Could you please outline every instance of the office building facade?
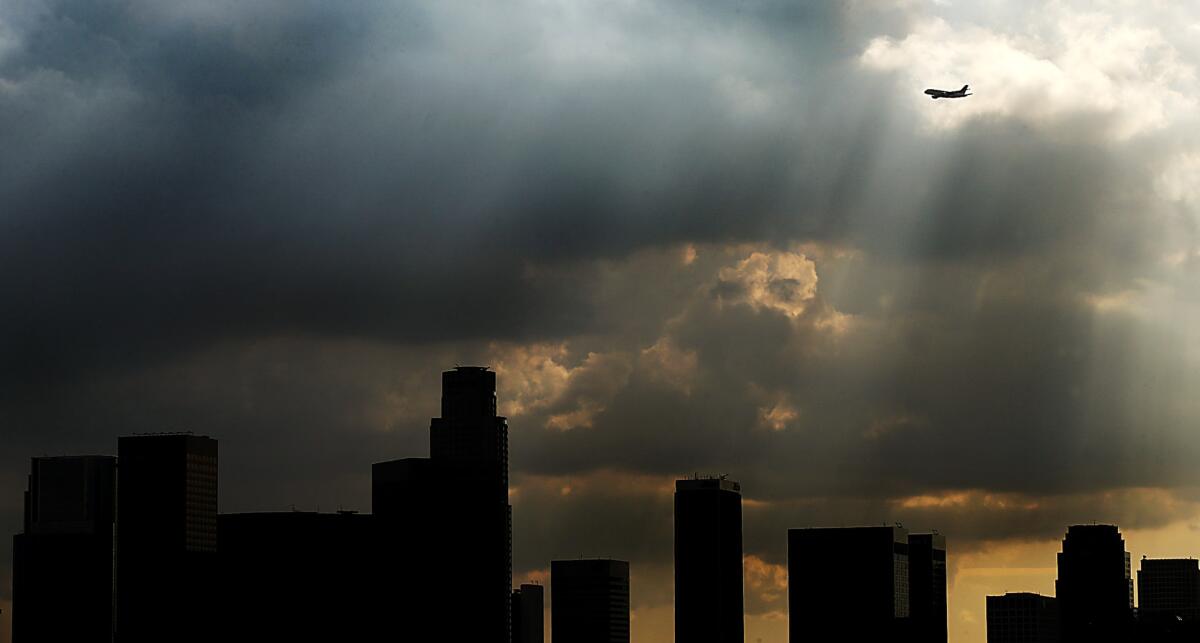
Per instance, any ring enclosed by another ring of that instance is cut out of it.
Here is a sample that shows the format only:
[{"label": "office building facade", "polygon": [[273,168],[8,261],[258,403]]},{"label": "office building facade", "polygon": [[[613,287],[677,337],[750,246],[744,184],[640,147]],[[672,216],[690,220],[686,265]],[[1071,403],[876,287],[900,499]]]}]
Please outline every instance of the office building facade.
[{"label": "office building facade", "polygon": [[159,434],[122,437],[118,440],[117,567],[117,638],[123,643],[174,641],[204,641],[210,639],[209,625],[214,622],[211,606],[216,577],[217,527],[217,441],[209,437],[186,434]]},{"label": "office building facade", "polygon": [[551,630],[553,643],[630,643],[629,562],[610,559],[579,559],[551,561]]},{"label": "office building facade", "polygon": [[935,533],[925,534],[910,534],[908,539],[909,549],[909,588],[911,641],[924,643],[946,643],[948,639],[947,606],[947,554],[945,537]]},{"label": "office building facade", "polygon": [[905,640],[909,625],[909,554],[908,531],[901,527],[792,528],[788,531],[789,615],[789,642],[794,643],[833,640]]},{"label": "office building facade", "polygon": [[721,478],[677,480],[674,503],[675,643],[744,642],[744,622],[741,502],[741,489],[737,482]]},{"label": "office building facade", "polygon": [[987,643],[1060,643],[1060,630],[1058,602],[1056,598],[1030,593],[1009,593],[999,596],[987,596],[986,601],[986,621]]},{"label": "office building facade", "polygon": [[533,584],[523,584],[517,589],[513,590],[511,603],[512,625],[512,643],[544,643],[544,590],[541,585]]},{"label": "office building facade", "polygon": [[1137,576],[1138,592],[1138,618],[1149,621],[1200,621],[1200,561],[1193,559],[1154,559],[1142,558]]},{"label": "office building facade", "polygon": [[14,643],[29,643],[37,641],[111,641],[113,636],[116,481],[116,458],[109,456],[65,456],[33,458],[25,500],[23,533],[13,538],[13,612],[12,631]]}]

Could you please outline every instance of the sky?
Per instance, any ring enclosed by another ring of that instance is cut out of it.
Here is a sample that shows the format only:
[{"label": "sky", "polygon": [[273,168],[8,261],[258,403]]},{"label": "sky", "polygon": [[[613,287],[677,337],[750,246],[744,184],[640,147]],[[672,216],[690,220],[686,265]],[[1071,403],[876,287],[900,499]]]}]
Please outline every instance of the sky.
[{"label": "sky", "polygon": [[[427,454],[429,417],[437,414],[440,372],[457,364],[488,364],[498,372],[500,409],[510,420],[515,581],[546,578],[550,559],[588,554],[631,560],[634,641],[672,640],[671,481],[693,473],[726,473],[744,488],[747,642],[786,641],[786,528],[889,523],[946,534],[950,549],[950,633],[954,643],[984,643],[984,595],[1017,590],[1052,592],[1057,545],[1069,523],[1116,522],[1135,557],[1200,555],[1200,374],[1200,6],[1159,0],[569,0],[407,2],[396,0],[14,0],[0,5],[0,533],[18,533],[29,456],[114,452],[118,434],[191,429],[220,439],[220,511],[368,509],[371,462]],[[11,540],[0,539],[0,642],[8,639]],[[922,89],[972,86],[973,97],[930,101]]]}]

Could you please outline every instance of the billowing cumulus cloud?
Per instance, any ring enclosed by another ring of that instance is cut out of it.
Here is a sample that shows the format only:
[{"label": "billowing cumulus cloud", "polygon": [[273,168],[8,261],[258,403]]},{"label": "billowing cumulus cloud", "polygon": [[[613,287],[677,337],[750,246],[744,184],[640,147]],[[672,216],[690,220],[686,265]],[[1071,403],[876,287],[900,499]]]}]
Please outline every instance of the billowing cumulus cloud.
[{"label": "billowing cumulus cloud", "polygon": [[929,16],[921,19],[901,40],[883,36],[873,39],[860,59],[866,68],[900,71],[911,82],[929,81],[955,88],[957,78],[974,78],[983,97],[958,110],[922,109],[932,125],[955,128],[987,114],[1039,123],[1090,113],[1109,117],[1108,134],[1121,140],[1172,126],[1182,118],[1196,116],[1196,60],[1188,59],[1171,38],[1190,38],[1186,33],[1164,34],[1161,24],[1143,24],[1143,7],[1132,5],[1088,11],[1061,2],[1043,6],[1030,4],[1020,8],[1021,23],[981,24],[975,20]]},{"label": "billowing cumulus cloud", "polygon": [[[510,416],[516,577],[544,580],[549,559],[587,554],[628,557],[635,567],[634,630],[646,640],[671,634],[671,480],[692,473],[727,473],[744,483],[748,632],[775,641],[786,632],[786,527],[889,522],[945,532],[961,557],[955,598],[994,589],[1002,567],[1040,568],[1041,562],[988,560],[989,553],[1050,548],[1067,523],[1109,519],[1139,533],[1178,533],[1196,514],[1200,272],[1197,10],[1180,3],[843,1],[631,2],[208,2],[42,0],[0,5],[0,489],[0,531],[16,532],[28,455],[112,451],[117,434],[187,428],[222,440],[222,510],[369,507],[369,463],[427,452],[428,418],[438,412],[437,372],[456,363],[490,363],[499,374],[501,411]],[[952,605],[953,632],[982,641],[980,605]],[[920,89],[970,83],[977,94],[963,101],[929,101]]]}]

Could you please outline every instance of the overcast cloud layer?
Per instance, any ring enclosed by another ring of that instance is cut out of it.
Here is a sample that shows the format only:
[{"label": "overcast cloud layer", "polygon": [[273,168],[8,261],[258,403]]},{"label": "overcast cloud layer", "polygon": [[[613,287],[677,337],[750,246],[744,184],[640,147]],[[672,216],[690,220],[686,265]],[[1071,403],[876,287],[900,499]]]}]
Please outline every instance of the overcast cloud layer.
[{"label": "overcast cloud layer", "polygon": [[[775,641],[784,616],[786,527],[900,521],[915,529],[941,528],[957,551],[1058,537],[1069,522],[1099,520],[1150,530],[1195,518],[1200,494],[1198,237],[1200,194],[1200,9],[1169,2],[721,1],[508,2],[19,0],[0,7],[0,530],[16,533],[29,455],[114,451],[117,434],[189,428],[221,439],[222,511],[368,507],[370,462],[425,453],[440,371],[457,363],[488,363],[498,370],[502,411],[510,417],[517,576],[541,577],[551,558],[592,552],[632,559],[641,641],[670,637],[671,479],[693,472],[727,472],[745,486],[748,607]],[[921,89],[970,83],[977,94],[964,101],[928,101]],[[0,545],[0,609],[9,595],[9,540]],[[964,640],[982,640],[978,624],[961,624]]]}]

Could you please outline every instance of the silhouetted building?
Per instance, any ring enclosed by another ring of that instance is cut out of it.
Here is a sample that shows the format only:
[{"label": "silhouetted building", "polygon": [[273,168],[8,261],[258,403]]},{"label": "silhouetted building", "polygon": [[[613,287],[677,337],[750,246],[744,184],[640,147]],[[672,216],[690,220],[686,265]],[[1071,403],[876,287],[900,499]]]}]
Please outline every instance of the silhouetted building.
[{"label": "silhouetted building", "polygon": [[1195,559],[1143,559],[1138,574],[1138,605],[1137,609],[1139,641],[1151,643],[1200,640],[1200,563]]},{"label": "silhouetted building", "polygon": [[1067,643],[1128,640],[1132,620],[1133,590],[1129,555],[1117,527],[1113,525],[1074,525],[1069,527],[1063,542],[1063,551],[1058,554],[1058,578],[1056,582],[1056,592],[1061,612],[1063,640]]},{"label": "silhouetted building", "polygon": [[220,587],[209,602],[206,618],[219,619],[220,631],[213,641],[368,641],[387,631],[412,631],[403,597],[394,593],[397,586],[425,594],[424,578],[384,574],[376,564],[377,543],[371,516],[352,513],[279,512],[267,513],[224,514],[219,516],[220,558]]},{"label": "silhouetted building", "polygon": [[114,593],[114,527],[116,499],[116,458],[109,456],[33,457],[25,499],[24,531],[14,538],[12,632],[14,643],[28,643],[40,641],[112,641],[113,631]]},{"label": "silhouetted building", "polygon": [[630,643],[629,562],[607,559],[554,560],[551,564],[551,630],[553,643]]},{"label": "silhouetted building", "polygon": [[523,584],[517,589],[513,590],[511,603],[512,625],[512,643],[544,643],[544,593],[542,585],[530,584]]},{"label": "silhouetted building", "polygon": [[1152,617],[1162,615],[1168,615],[1188,620],[1196,619],[1200,614],[1200,562],[1195,559],[1151,559],[1143,558],[1137,579],[1138,585],[1138,609],[1139,617]]},{"label": "silhouetted building", "polygon": [[909,587],[911,640],[915,643],[946,643],[948,638],[947,607],[947,554],[945,537],[938,534],[910,534],[908,539],[909,549]]},{"label": "silhouetted building", "polygon": [[909,610],[909,554],[908,533],[903,527],[794,528],[788,531],[789,613],[789,640],[793,643],[834,640],[903,640],[907,634]]},{"label": "silhouetted building", "polygon": [[987,643],[1060,643],[1060,618],[1057,599],[1032,593],[1008,593],[1001,596],[986,596],[986,615]]},{"label": "silhouetted building", "polygon": [[382,599],[388,602],[397,619],[417,626],[416,631],[451,630],[460,618],[455,615],[456,604],[448,598],[458,595],[461,577],[448,572],[454,556],[450,543],[461,543],[461,538],[453,535],[453,508],[444,497],[444,487],[431,460],[427,458],[409,458],[373,464],[372,470],[372,507],[377,548],[373,555],[372,566],[382,578],[406,578],[421,579],[420,583],[392,582],[381,584],[377,591]]},{"label": "silhouetted building", "polygon": [[716,643],[744,641],[741,507],[740,484],[724,479],[689,479],[676,481],[674,504],[675,638],[676,643]]},{"label": "silhouetted building", "polygon": [[427,528],[423,521],[427,520],[438,502],[442,487],[435,475],[432,461],[428,458],[406,458],[391,461],[375,463],[372,467],[372,513],[376,516],[405,523],[412,529]]},{"label": "silhouetted building", "polygon": [[411,605],[412,618],[435,628],[449,640],[467,640],[482,643],[510,643],[511,542],[511,508],[508,502],[508,458],[507,419],[497,416],[496,374],[483,367],[458,367],[442,374],[441,417],[430,420],[430,458],[411,458],[378,463],[373,466],[372,504],[386,548],[380,554],[380,563],[404,575],[422,577],[428,583],[425,602]]},{"label": "silhouetted building", "polygon": [[473,615],[470,619],[454,619],[454,629],[447,635],[460,640],[506,643],[510,640],[509,603],[511,588],[511,507],[508,503],[508,442],[506,418],[497,416],[496,375],[484,367],[458,367],[442,374],[442,417],[432,419],[430,433],[431,459],[438,470],[443,491],[442,503],[452,511],[446,516],[443,542],[449,553],[444,559],[449,577],[458,579],[453,600],[456,611]]},{"label": "silhouetted building", "polygon": [[183,433],[121,437],[118,442],[117,565],[117,639],[123,643],[210,640],[207,628],[214,620],[212,606],[216,566],[217,534],[217,440]]},{"label": "silhouetted building", "polygon": [[472,499],[479,498],[508,505],[508,462],[507,419],[497,416],[496,375],[485,367],[457,367],[452,371],[443,372],[442,381],[443,390],[441,404],[442,417],[431,419],[430,444],[431,458],[461,481],[471,483],[463,489],[470,493]]}]

